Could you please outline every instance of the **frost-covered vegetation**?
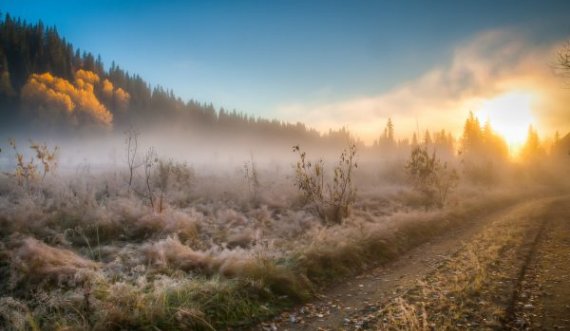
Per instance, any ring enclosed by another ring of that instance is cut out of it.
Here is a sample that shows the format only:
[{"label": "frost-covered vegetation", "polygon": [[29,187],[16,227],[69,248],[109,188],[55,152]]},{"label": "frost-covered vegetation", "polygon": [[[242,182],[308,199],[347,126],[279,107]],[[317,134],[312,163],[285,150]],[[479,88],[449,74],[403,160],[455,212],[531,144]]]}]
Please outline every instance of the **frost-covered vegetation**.
[{"label": "frost-covered vegetation", "polygon": [[[338,279],[391,259],[468,218],[476,217],[534,192],[541,192],[545,182],[550,192],[555,187],[545,174],[553,170],[545,164],[518,165],[507,162],[483,165],[443,153],[436,145],[425,142],[419,147],[383,147],[390,157],[381,157],[381,149],[369,148],[359,152],[354,144],[338,154],[333,162],[321,161],[311,164],[299,147],[295,147],[299,160],[283,165],[257,162],[253,155],[245,157],[241,166],[216,168],[199,167],[175,160],[164,160],[152,149],[132,148],[138,137],[127,135],[125,164],[102,170],[91,170],[88,165],[78,166],[75,171],[56,171],[58,150],[51,146],[32,144],[29,155],[22,155],[23,148],[2,151],[2,155],[14,154],[15,162],[0,178],[0,325],[10,330],[33,329],[111,330],[116,329],[212,329],[250,325],[296,303],[310,299],[318,288]],[[25,176],[25,168],[40,175]]]}]

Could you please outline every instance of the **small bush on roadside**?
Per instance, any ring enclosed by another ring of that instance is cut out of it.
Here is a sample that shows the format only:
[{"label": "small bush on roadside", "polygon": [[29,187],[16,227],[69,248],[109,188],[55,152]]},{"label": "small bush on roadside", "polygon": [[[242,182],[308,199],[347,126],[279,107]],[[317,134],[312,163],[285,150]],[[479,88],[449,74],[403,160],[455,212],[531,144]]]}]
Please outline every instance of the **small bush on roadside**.
[{"label": "small bush on roadside", "polygon": [[426,209],[433,206],[441,208],[445,205],[449,194],[452,190],[456,188],[459,178],[455,169],[448,168],[447,163],[443,163],[436,155],[435,151],[430,155],[425,146],[417,146],[412,150],[410,158],[406,165],[406,169],[413,183],[415,189],[419,191],[423,196]]}]

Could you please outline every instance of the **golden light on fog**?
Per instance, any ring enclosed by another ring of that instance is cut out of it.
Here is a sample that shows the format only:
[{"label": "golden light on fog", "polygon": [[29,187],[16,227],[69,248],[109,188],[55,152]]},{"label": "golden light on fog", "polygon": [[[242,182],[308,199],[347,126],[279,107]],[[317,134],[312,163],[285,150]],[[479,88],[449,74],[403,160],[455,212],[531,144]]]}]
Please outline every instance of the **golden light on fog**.
[{"label": "golden light on fog", "polygon": [[532,113],[532,106],[535,96],[532,92],[526,91],[512,91],[491,99],[484,101],[476,112],[476,116],[482,124],[489,121],[494,131],[503,137],[506,141],[512,154],[516,154],[525,142],[527,135],[529,126],[535,122]]}]

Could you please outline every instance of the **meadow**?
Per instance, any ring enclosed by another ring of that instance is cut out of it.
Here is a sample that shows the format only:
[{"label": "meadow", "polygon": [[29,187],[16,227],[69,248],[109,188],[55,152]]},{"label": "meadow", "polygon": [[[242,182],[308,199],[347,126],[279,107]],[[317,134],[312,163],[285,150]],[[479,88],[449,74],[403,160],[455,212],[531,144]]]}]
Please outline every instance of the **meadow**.
[{"label": "meadow", "polygon": [[[201,167],[182,162],[160,159],[152,149],[145,154],[130,148],[128,137],[125,142],[125,162],[122,166],[92,170],[86,162],[66,171],[57,169],[58,150],[43,145],[31,146],[32,154],[24,156],[16,146],[13,151],[15,170],[4,172],[0,180],[0,273],[5,281],[0,284],[0,321],[9,330],[48,329],[71,330],[105,330],[138,329],[151,330],[248,328],[290,307],[314,299],[320,290],[375,266],[396,259],[404,252],[471,219],[534,196],[552,193],[556,188],[545,174],[555,167],[540,167],[542,181],[531,175],[539,171],[513,162],[505,166],[503,175],[492,177],[495,183],[477,182],[460,171],[465,166],[453,155],[444,162],[435,153],[422,153],[426,146],[394,151],[390,159],[377,158],[369,149],[359,154],[355,145],[347,147],[335,158],[320,160],[304,152],[297,145],[291,150],[291,163],[259,162],[251,155],[238,166]],[[442,183],[447,195],[441,199]]]}]

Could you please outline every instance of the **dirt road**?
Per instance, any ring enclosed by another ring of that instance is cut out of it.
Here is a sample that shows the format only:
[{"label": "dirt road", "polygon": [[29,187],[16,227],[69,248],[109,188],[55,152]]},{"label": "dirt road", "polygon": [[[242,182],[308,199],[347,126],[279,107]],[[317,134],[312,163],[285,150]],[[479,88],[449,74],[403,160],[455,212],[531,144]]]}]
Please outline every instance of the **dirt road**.
[{"label": "dirt road", "polygon": [[394,262],[367,272],[322,293],[319,300],[282,314],[278,318],[258,326],[256,330],[326,330],[397,329],[516,329],[555,328],[570,329],[570,288],[570,197],[558,198],[547,198],[524,202],[484,217],[467,221],[460,226],[412,250]]},{"label": "dirt road", "polygon": [[570,330],[570,199],[563,199],[551,204],[544,216],[545,225],[539,234],[528,256],[528,262],[521,271],[520,280],[514,295],[511,311],[508,322],[510,328],[518,330],[533,330],[537,329],[552,330]]}]

